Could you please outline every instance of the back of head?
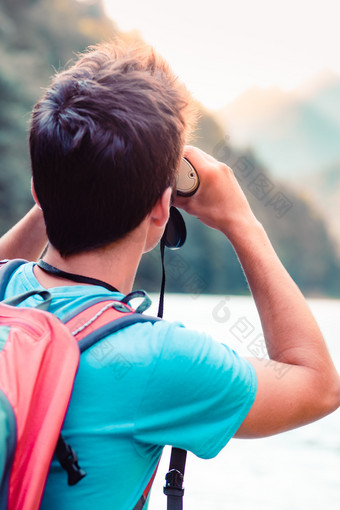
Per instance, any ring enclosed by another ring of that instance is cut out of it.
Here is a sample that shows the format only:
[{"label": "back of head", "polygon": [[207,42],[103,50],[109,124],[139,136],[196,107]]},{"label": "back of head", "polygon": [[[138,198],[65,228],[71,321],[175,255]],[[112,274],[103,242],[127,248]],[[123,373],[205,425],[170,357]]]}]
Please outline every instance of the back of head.
[{"label": "back of head", "polygon": [[166,188],[173,185],[185,141],[194,117],[194,109],[188,92],[177,80],[164,60],[149,47],[142,45],[132,47],[124,44],[109,43],[90,48],[87,53],[81,55],[74,66],[56,75],[50,87],[34,108],[31,121],[30,142],[31,163],[35,190],[43,211],[49,240],[63,257],[104,246],[122,238],[141,223]]}]

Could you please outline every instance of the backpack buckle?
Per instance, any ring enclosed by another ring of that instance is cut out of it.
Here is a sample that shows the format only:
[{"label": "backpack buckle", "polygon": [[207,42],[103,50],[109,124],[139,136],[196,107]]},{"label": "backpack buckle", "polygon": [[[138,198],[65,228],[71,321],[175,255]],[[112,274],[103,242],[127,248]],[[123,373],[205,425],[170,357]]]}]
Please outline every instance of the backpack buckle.
[{"label": "backpack buckle", "polygon": [[166,475],[165,479],[166,483],[163,489],[164,494],[168,496],[174,496],[183,497],[184,492],[183,483],[183,474],[176,469],[171,469]]},{"label": "backpack buckle", "polygon": [[68,485],[71,486],[77,484],[80,480],[86,476],[86,472],[79,466],[78,461],[77,455],[74,449],[68,444],[63,440],[62,436],[60,436],[58,442],[56,450],[56,454],[61,465],[63,469],[67,472],[68,478]]}]

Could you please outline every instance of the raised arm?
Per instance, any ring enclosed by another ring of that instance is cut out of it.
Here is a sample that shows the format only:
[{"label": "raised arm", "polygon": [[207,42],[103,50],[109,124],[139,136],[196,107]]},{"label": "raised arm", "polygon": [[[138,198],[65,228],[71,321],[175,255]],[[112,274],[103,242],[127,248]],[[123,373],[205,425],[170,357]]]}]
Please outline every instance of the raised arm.
[{"label": "raised arm", "polygon": [[[269,356],[273,361],[269,364],[257,359],[250,359],[257,373],[258,389],[255,401],[248,415],[235,436],[240,437],[258,437],[270,435],[294,428],[313,421],[335,410],[340,404],[340,386],[339,377],[331,359],[319,328],[302,294],[279,260],[262,226],[256,219],[231,169],[198,149],[188,147],[185,154],[199,172],[201,185],[197,193],[189,199],[177,199],[175,204],[197,217],[204,223],[224,233],[232,243],[242,265],[259,312]],[[284,375],[280,379],[277,374],[284,368]]]},{"label": "raised arm", "polygon": [[47,243],[47,237],[42,212],[36,204],[19,222],[0,238],[0,260],[5,259],[22,258],[32,261],[37,260]]}]

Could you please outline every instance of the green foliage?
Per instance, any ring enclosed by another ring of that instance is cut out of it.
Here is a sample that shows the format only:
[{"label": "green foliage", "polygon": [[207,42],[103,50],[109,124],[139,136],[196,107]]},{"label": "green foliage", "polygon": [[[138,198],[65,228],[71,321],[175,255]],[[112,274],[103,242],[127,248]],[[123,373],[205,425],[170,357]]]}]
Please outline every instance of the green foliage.
[{"label": "green foliage", "polygon": [[30,194],[30,170],[27,139],[30,111],[41,93],[42,87],[47,86],[54,71],[62,68],[74,57],[75,53],[84,50],[87,46],[105,38],[110,39],[116,37],[118,32],[112,23],[105,15],[100,1],[80,2],[73,0],[3,0],[0,4],[0,162],[0,228],[3,233],[27,211],[32,202]]}]

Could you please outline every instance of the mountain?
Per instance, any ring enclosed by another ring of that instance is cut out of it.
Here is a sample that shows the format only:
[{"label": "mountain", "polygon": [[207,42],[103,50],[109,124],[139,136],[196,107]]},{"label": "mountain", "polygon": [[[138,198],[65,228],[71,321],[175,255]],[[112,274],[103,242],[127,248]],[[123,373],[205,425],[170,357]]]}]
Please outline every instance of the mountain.
[{"label": "mountain", "polygon": [[267,90],[255,87],[247,91],[215,114],[236,146],[251,146],[261,162],[271,169],[272,174],[286,180],[294,181],[297,176],[307,176],[340,160],[340,76],[326,71],[292,91],[284,91],[275,86]]},{"label": "mountain", "polygon": [[300,185],[304,190],[309,200],[316,204],[320,211],[327,219],[330,231],[336,242],[339,254],[340,254],[340,177],[340,159],[339,161],[321,171],[314,174],[307,179],[301,180]]}]

